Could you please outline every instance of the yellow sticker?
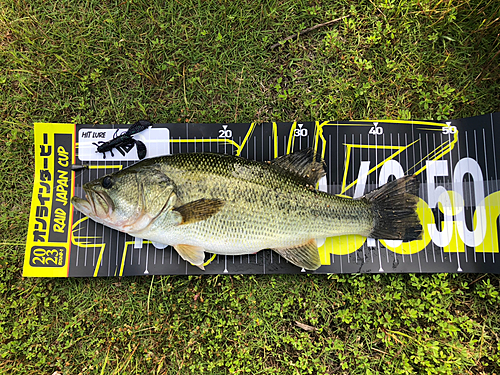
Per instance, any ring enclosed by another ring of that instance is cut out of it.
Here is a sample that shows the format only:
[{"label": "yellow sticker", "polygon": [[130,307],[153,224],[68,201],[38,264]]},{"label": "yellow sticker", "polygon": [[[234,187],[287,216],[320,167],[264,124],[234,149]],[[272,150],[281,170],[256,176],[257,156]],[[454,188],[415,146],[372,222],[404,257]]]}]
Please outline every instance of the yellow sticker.
[{"label": "yellow sticker", "polygon": [[75,128],[74,124],[35,123],[35,174],[27,240],[23,272],[23,276],[48,277],[68,277],[71,236],[71,225],[73,212],[70,200],[74,192],[74,186],[71,167],[74,162]]}]

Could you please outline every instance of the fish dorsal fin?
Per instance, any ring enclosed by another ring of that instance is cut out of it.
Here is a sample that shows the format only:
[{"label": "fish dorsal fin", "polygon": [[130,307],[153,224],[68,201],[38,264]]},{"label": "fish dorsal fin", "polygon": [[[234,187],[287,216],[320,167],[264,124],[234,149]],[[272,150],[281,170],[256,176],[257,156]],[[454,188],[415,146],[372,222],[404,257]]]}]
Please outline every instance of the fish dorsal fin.
[{"label": "fish dorsal fin", "polygon": [[174,209],[176,211],[182,216],[182,220],[179,225],[194,223],[200,221],[205,220],[212,216],[221,210],[224,204],[224,201],[220,199],[205,199],[203,198],[198,200],[190,202]]},{"label": "fish dorsal fin", "polygon": [[312,239],[307,242],[301,245],[292,247],[282,248],[275,248],[271,249],[275,251],[287,260],[297,266],[309,270],[315,270],[321,266],[321,263],[318,250],[316,240]]},{"label": "fish dorsal fin", "polygon": [[324,161],[314,152],[313,148],[309,148],[286,155],[281,156],[271,161],[271,165],[273,165],[286,170],[303,178],[310,184],[315,185],[326,174]]},{"label": "fish dorsal fin", "polygon": [[179,244],[174,246],[175,249],[183,259],[198,267],[204,271],[203,262],[204,264],[204,250],[202,247],[185,244]]}]

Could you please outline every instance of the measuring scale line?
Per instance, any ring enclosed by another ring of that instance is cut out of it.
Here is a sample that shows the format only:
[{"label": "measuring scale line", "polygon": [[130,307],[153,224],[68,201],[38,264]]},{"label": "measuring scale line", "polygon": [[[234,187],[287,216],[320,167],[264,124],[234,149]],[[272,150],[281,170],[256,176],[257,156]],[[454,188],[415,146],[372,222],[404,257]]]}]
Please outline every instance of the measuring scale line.
[{"label": "measuring scale line", "polygon": [[[466,217],[465,213],[467,209],[466,203],[466,196],[467,192],[463,188],[463,180],[458,184],[462,184],[462,188],[464,205],[463,209],[464,213],[464,221],[463,225],[466,225]],[[455,245],[457,256],[458,259],[460,249],[461,251],[458,236],[454,235],[453,236],[455,239]],[[465,130],[464,135],[466,148],[466,157],[469,157],[468,144],[468,132]],[[455,192],[456,190],[455,185],[456,187],[454,176],[451,176],[453,182],[452,187],[452,191]],[[457,153],[458,155],[456,159],[461,160],[460,146],[457,149]],[[457,208],[452,207],[451,215],[456,215]],[[467,251],[464,250],[465,256],[465,262],[468,263]],[[457,224],[457,228],[452,232],[457,233],[458,231],[458,222]],[[454,198],[452,203],[456,206],[455,200]],[[465,250],[465,243],[464,248]],[[447,136],[450,137],[450,135]],[[449,164],[452,165],[454,164]],[[471,202],[472,204],[472,199]]]},{"label": "measuring scale line", "polygon": [[[491,136],[493,147],[492,146],[493,152],[493,159],[494,163],[495,177],[496,187],[495,191],[499,191],[498,180],[498,174],[496,158],[496,147],[494,129],[494,125],[493,114],[490,114],[490,118],[491,128],[492,138]],[[492,252],[492,259],[493,263],[495,263],[495,259],[494,252]]]},{"label": "measuring scale line", "polygon": [[[489,196],[490,194],[490,185],[489,172],[487,158],[487,150],[486,143],[485,130],[483,127],[482,131],[483,137],[484,156],[486,171],[486,195]],[[483,262],[486,263],[486,249],[484,249],[484,244],[483,246]],[[492,210],[488,210],[489,212],[489,221],[493,226],[492,217]],[[490,231],[491,242],[492,244],[494,240],[493,237],[493,231],[494,230]],[[492,263],[495,263],[494,258],[494,251],[491,252],[492,256]]]},{"label": "measuring scale line", "polygon": [[[419,273],[422,273],[422,267],[420,255],[420,251],[416,253],[417,259]],[[408,171],[409,164],[408,149],[405,150],[406,162],[406,170]],[[414,126],[412,122],[411,131],[412,139],[412,143],[415,142],[416,136],[415,138],[414,130]],[[413,159],[413,163],[415,160],[415,147],[412,147]],[[406,131],[405,133],[405,142],[406,146],[408,143],[408,139]],[[426,261],[427,263],[427,253],[424,249]],[[411,256],[410,254],[410,258],[411,264],[413,261],[412,254]],[[418,139],[420,140],[420,136]],[[399,139],[398,137],[398,141],[399,143]]]},{"label": "measuring scale line", "polygon": [[[455,235],[456,240],[455,247],[456,247],[457,265],[457,272],[462,272],[463,270],[461,266],[460,254],[458,246],[458,237],[457,239]],[[452,190],[456,192],[455,186],[455,182],[453,172],[451,169],[450,173],[450,177],[452,184]],[[449,152],[449,165],[453,167],[453,157],[452,152]],[[451,142],[451,135],[452,134],[448,133],[448,141]],[[459,148],[459,146],[457,151],[459,155],[460,152]],[[452,257],[450,255],[450,262],[452,261]],[[441,132],[441,140],[443,136]],[[460,156],[458,156],[458,160],[460,160]]]}]

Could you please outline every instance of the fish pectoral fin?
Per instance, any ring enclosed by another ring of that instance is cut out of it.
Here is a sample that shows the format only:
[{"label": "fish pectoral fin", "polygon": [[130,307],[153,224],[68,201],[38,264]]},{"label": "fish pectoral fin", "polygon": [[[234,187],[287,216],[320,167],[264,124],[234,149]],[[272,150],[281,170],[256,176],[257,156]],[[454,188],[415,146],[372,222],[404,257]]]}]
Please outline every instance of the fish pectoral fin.
[{"label": "fish pectoral fin", "polygon": [[174,209],[177,212],[181,214],[182,220],[179,225],[194,223],[200,221],[206,220],[215,214],[220,211],[224,204],[224,201],[220,199],[205,199],[204,198],[188,203]]},{"label": "fish pectoral fin", "polygon": [[301,245],[292,247],[284,248],[275,248],[271,249],[275,251],[287,260],[297,266],[309,270],[314,270],[318,269],[321,265],[321,263],[316,241],[315,239],[311,239],[311,240]]},{"label": "fish pectoral fin", "polygon": [[157,249],[161,249],[160,250],[165,248],[170,245],[166,244],[165,244],[157,242],[152,242],[153,246]]},{"label": "fish pectoral fin", "polygon": [[179,244],[174,246],[175,249],[183,259],[198,267],[204,271],[203,262],[204,264],[204,254],[205,250],[202,247],[185,244]]}]

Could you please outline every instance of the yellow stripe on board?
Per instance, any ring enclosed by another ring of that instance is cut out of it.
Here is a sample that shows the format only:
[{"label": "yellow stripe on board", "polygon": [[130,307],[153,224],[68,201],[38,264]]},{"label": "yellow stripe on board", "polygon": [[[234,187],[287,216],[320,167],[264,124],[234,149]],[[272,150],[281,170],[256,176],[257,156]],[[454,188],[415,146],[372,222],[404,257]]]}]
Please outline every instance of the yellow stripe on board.
[{"label": "yellow stripe on board", "polygon": [[[320,136],[321,133],[321,137],[323,132],[322,125],[320,125],[319,121],[315,121],[315,125],[314,140],[314,144],[313,148],[314,152],[314,156],[316,156],[317,152],[318,144],[319,143],[318,140]],[[325,144],[324,137],[322,137],[323,145]]]},{"label": "yellow stripe on board", "polygon": [[[445,155],[449,153],[453,150],[455,146],[458,141],[458,130],[454,135],[454,140],[447,145],[443,150],[432,159],[430,160],[437,160],[441,158]],[[417,175],[423,172],[427,167],[425,164],[424,166],[413,174]]]},{"label": "yellow stripe on board", "polygon": [[297,124],[297,121],[294,121],[290,129],[289,137],[288,141],[286,154],[290,154],[293,149],[294,145],[294,132],[296,128]]},{"label": "yellow stripe on board", "polygon": [[[322,157],[324,158],[326,147],[326,140],[323,135],[323,126],[372,126],[374,122],[383,123],[387,123],[407,125],[428,125],[430,128],[424,130],[440,131],[444,127],[448,126],[448,124],[424,121],[402,120],[355,120],[346,124],[334,123],[327,121],[320,123],[316,122],[314,142],[314,149],[317,153],[319,138],[322,142]],[[351,153],[351,149],[356,148],[381,149],[393,149],[398,151],[369,170],[368,174],[370,174],[388,161],[392,159],[420,140],[416,140],[407,146],[350,145],[352,144],[344,144],[347,146],[341,194],[345,193],[346,191],[357,183],[357,179],[347,186],[346,185],[347,178]],[[436,160],[451,152],[458,141],[458,131],[453,134],[454,138],[453,141],[447,144],[448,141],[442,144],[431,152],[424,158],[408,170],[410,170],[427,158],[433,158],[430,160]],[[292,127],[290,134],[289,145],[287,152],[290,153],[293,132],[296,127]],[[413,174],[418,175],[427,168],[424,166]],[[365,122],[368,124],[355,124],[352,122]]]},{"label": "yellow stripe on board", "polygon": [[241,153],[249,138],[253,132],[256,126],[256,122],[252,122],[241,144],[236,143],[234,140],[226,138],[220,138],[212,139],[214,138],[206,139],[170,139],[170,142],[175,143],[208,143],[212,142],[221,143],[228,143],[232,145],[236,148],[236,156],[240,156]]},{"label": "yellow stripe on board", "polygon": [[[372,124],[363,124],[345,123],[336,123],[338,122],[333,123],[329,121],[324,121],[322,124],[322,126],[344,126],[353,127],[357,126],[364,127],[371,127],[374,125]],[[354,121],[360,121],[358,122],[367,121],[365,120],[351,120]]]},{"label": "yellow stripe on board", "polygon": [[272,134],[274,145],[274,158],[277,158],[278,156],[278,130],[277,123],[275,122],[273,122],[273,134]]},{"label": "yellow stripe on board", "polygon": [[[126,241],[124,247],[122,254],[122,258],[120,266],[119,277],[123,276],[124,266],[128,249],[128,245],[133,245],[135,244],[135,240],[133,241]],[[143,239],[143,244],[152,244],[152,242],[150,241],[144,241]]]},{"label": "yellow stripe on board", "polygon": [[354,121],[367,122],[374,123],[372,122],[387,123],[392,123],[401,124],[414,125],[418,124],[419,125],[427,125],[443,127],[447,125],[446,124],[440,123],[421,121],[405,120],[352,120]]},{"label": "yellow stripe on board", "polygon": [[218,254],[213,254],[212,257],[205,262],[204,261],[203,266],[207,266],[214,260],[217,255]]},{"label": "yellow stripe on board", "polygon": [[170,139],[170,142],[173,143],[208,143],[212,142],[221,143],[229,143],[236,147],[238,149],[240,146],[234,141],[230,139],[225,138],[219,139],[218,138],[214,139],[210,138],[212,139]]},{"label": "yellow stripe on board", "polygon": [[[125,262],[128,249],[128,245],[134,245],[136,241],[126,241],[125,244],[123,251],[122,258],[120,266],[119,275],[120,277],[123,276]],[[203,266],[207,266],[214,260],[217,255],[218,254],[213,254],[212,257],[205,262],[204,261]],[[143,244],[152,244],[152,242],[150,241],[143,241]],[[115,274],[116,276],[116,272],[115,270]]]},{"label": "yellow stripe on board", "polygon": [[125,263],[127,253],[128,245],[129,244],[133,244],[136,242],[134,241],[126,241],[125,244],[124,249],[122,254],[122,258],[120,266],[119,277],[123,276],[124,265]]},{"label": "yellow stripe on board", "polygon": [[237,151],[236,156],[240,156],[241,153],[243,148],[246,144],[249,138],[253,133],[254,130],[256,126],[256,123],[254,122],[255,123],[251,123],[250,127],[242,142]]},{"label": "yellow stripe on board", "polygon": [[320,130],[319,135],[322,141],[322,149],[321,156],[323,160],[326,152],[326,146],[327,142],[323,134],[323,126],[328,126],[331,124],[328,122],[323,122],[320,126]]},{"label": "yellow stripe on board", "polygon": [[[67,277],[70,261],[68,257],[70,245],[70,233],[67,227],[72,212],[65,212],[64,218],[58,217],[65,222],[57,231],[60,235],[55,241],[51,239],[51,234],[54,230],[54,218],[57,214],[56,201],[60,202],[55,193],[63,186],[65,197],[73,194],[73,187],[65,184],[60,185],[55,175],[58,171],[63,176],[68,176],[72,174],[63,163],[74,161],[73,147],[75,124],[61,123],[42,123],[36,122],[34,126],[34,152],[35,170],[32,191],[32,199],[29,213],[28,232],[26,238],[23,268],[23,276],[36,277]],[[70,142],[65,141],[61,144],[56,144],[56,138],[63,135],[72,137]],[[66,159],[59,161],[59,155],[67,156],[71,153],[71,159]],[[66,207],[68,203],[67,198],[62,198]],[[58,165],[64,169],[58,170]]]},{"label": "yellow stripe on board", "polygon": [[347,155],[346,164],[345,163],[346,168],[344,172],[344,178],[341,191],[341,194],[345,193],[349,189],[357,183],[358,179],[354,180],[352,183],[347,186],[345,186],[350,155],[350,149],[353,148],[376,149],[391,149],[398,150],[369,170],[367,175],[369,175],[390,160],[394,159],[398,155],[414,144],[418,142],[418,139],[406,146],[385,146],[379,145],[381,146],[369,145],[363,145],[343,144],[347,146],[349,151]]},{"label": "yellow stripe on board", "polygon": [[94,272],[93,277],[97,277],[98,275],[99,270],[103,255],[105,248],[105,244],[103,244],[99,253],[98,260],[97,258],[96,266]]},{"label": "yellow stripe on board", "polygon": [[345,192],[346,189],[344,189],[346,182],[348,171],[348,164],[350,159],[351,147],[347,147],[346,154],[345,162],[344,167],[344,173],[342,185],[342,189],[341,194],[344,192]]},{"label": "yellow stripe on board", "polygon": [[437,160],[433,158],[437,155],[448,147],[449,147],[449,141],[446,141],[440,145],[436,148],[430,152],[424,157],[419,161],[417,162],[411,167],[407,170],[409,171],[413,169],[419,164],[428,159],[431,160]]},{"label": "yellow stripe on board", "polygon": [[[103,243],[99,244],[87,242],[81,242],[76,240],[85,239],[90,239],[103,238],[101,237],[77,236],[73,235],[71,240],[72,244],[79,247],[86,248],[100,248],[98,259],[94,272],[93,277],[97,277],[104,250],[107,244]],[[72,233],[74,233],[81,230],[82,228],[76,229],[78,225],[88,219],[88,217],[84,217],[73,224],[72,229]]]},{"label": "yellow stripe on board", "polygon": [[115,168],[119,170],[121,170],[123,167],[123,165],[116,165],[112,164],[114,165],[91,165],[87,168],[92,169],[102,169],[111,168],[111,169]]}]

